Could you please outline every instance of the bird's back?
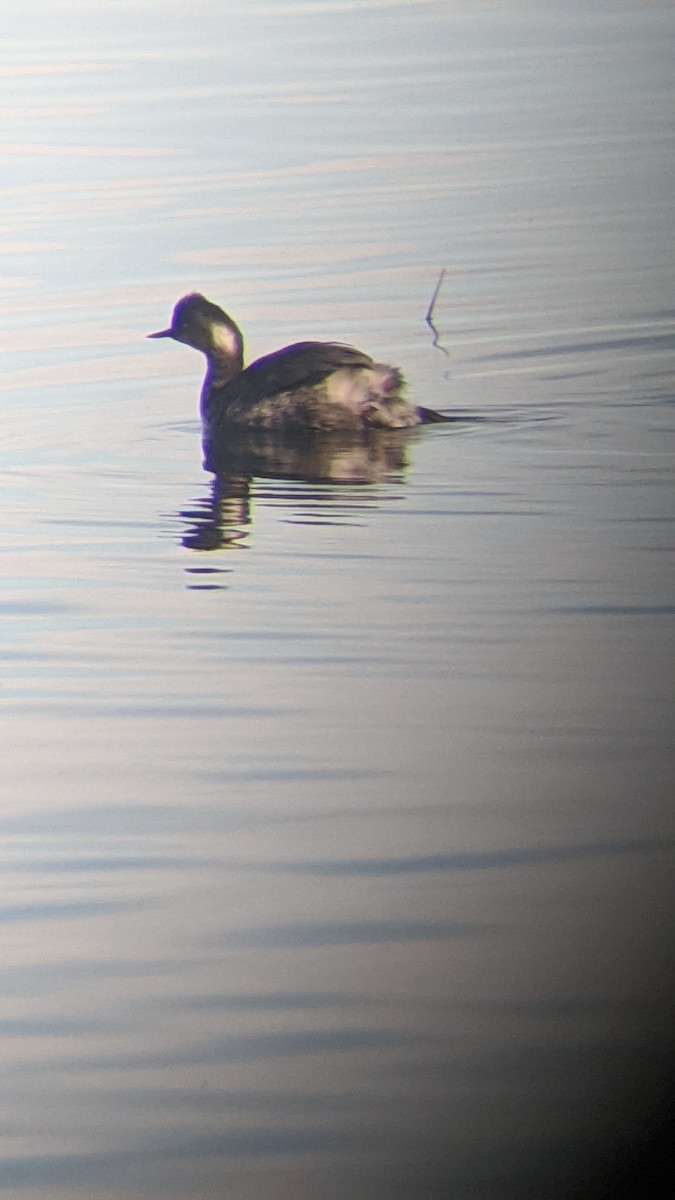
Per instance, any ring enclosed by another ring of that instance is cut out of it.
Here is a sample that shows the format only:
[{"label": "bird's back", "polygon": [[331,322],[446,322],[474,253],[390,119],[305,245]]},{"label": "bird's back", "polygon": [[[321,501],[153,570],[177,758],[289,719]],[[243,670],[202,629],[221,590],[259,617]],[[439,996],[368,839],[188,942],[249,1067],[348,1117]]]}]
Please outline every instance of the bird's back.
[{"label": "bird's back", "polygon": [[242,371],[228,386],[241,398],[253,402],[282,392],[315,384],[341,368],[371,368],[374,362],[369,356],[350,346],[337,343],[304,341],[296,343],[258,359]]}]

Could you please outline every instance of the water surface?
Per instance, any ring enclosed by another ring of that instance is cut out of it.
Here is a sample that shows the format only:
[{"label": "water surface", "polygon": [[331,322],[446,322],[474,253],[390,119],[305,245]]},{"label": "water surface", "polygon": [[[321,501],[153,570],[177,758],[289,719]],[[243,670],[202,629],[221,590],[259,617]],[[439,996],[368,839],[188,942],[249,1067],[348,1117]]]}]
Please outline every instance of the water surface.
[{"label": "water surface", "polygon": [[[0,1011],[3,1127],[0,1192],[13,1200],[84,1197],[381,1200],[475,1196],[497,1200],[586,1195],[658,1115],[669,1052],[673,592],[672,379],[673,16],[668,4],[435,3],[327,2],[79,5],[47,0],[5,17],[2,92],[1,484],[2,852]],[[246,332],[252,356],[301,337],[342,339],[403,367],[418,401],[463,418],[381,451],[239,469],[216,483],[201,467],[197,405],[201,360],[186,347],[143,340],[193,288],[228,307]],[[434,311],[437,345],[423,319],[442,266],[448,270]]]}]

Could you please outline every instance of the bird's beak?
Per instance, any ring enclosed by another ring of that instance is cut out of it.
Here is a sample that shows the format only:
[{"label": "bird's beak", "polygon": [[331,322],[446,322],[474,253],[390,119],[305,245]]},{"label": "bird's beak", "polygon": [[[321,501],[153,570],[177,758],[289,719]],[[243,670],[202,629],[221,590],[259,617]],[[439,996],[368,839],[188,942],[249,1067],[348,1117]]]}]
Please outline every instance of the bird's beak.
[{"label": "bird's beak", "polygon": [[173,337],[172,330],[169,328],[164,330],[152,333],[146,336],[152,339],[164,338],[168,338]]}]

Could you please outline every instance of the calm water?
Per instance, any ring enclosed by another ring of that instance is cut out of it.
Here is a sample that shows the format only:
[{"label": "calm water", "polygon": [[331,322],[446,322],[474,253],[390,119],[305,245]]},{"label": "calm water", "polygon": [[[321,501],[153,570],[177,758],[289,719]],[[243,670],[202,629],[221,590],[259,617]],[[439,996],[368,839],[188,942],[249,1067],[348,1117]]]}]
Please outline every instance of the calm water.
[{"label": "calm water", "polygon": [[[670,1052],[672,654],[673,418],[673,8],[666,4],[350,0],[38,3],[3,14],[0,252],[2,795],[0,1195],[13,1199],[234,1200],[542,1200],[586,1193],[658,1111],[660,1072]],[[394,452],[291,465],[217,481],[202,471],[196,408],[202,361],[186,347],[143,340],[193,288],[224,304],[245,328],[252,356],[305,336],[346,340],[404,368],[417,400],[468,419],[423,431]],[[438,344],[423,319],[441,267],[448,270],[434,313]]]}]

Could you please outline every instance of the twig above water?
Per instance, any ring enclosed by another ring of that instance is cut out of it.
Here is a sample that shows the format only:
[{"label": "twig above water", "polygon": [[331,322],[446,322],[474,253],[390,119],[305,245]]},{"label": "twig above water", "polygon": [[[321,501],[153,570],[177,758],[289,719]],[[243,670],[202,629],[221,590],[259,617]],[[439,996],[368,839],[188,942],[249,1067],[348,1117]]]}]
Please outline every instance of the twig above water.
[{"label": "twig above water", "polygon": [[424,320],[432,331],[432,346],[439,349],[444,355],[449,356],[449,351],[440,344],[440,335],[433,321],[433,315],[435,306],[447,272],[445,268],[442,268],[439,275],[428,309]]}]

